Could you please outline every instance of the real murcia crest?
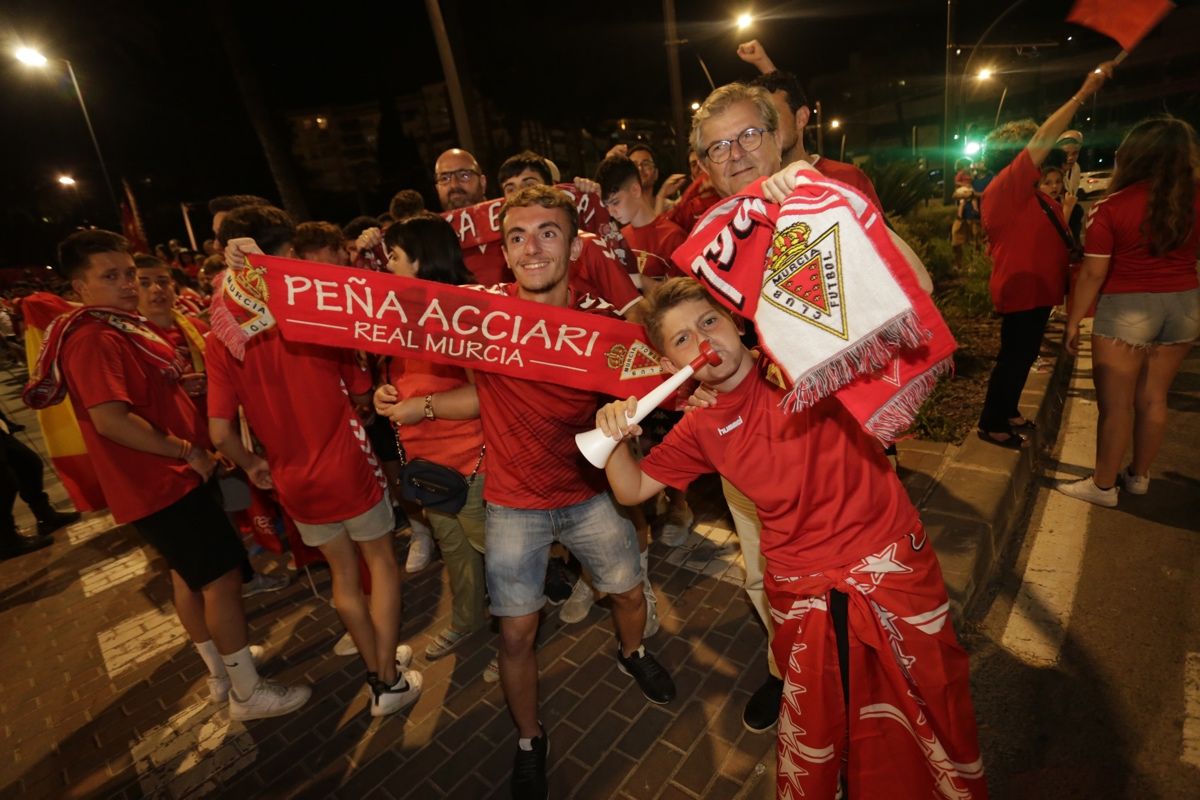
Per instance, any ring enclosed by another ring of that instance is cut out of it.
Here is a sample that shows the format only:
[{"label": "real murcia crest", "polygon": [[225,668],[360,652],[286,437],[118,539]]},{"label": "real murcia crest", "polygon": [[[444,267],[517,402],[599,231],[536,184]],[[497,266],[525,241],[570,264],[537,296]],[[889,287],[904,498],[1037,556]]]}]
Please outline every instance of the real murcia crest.
[{"label": "real murcia crest", "polygon": [[763,299],[785,312],[843,340],[849,340],[844,302],[839,227],[836,223],[813,240],[809,224],[798,222],[775,234],[772,243],[772,254],[762,290]]},{"label": "real murcia crest", "polygon": [[662,374],[662,368],[659,362],[659,355],[643,342],[635,341],[630,345],[622,363],[620,380],[640,378],[655,375]]}]

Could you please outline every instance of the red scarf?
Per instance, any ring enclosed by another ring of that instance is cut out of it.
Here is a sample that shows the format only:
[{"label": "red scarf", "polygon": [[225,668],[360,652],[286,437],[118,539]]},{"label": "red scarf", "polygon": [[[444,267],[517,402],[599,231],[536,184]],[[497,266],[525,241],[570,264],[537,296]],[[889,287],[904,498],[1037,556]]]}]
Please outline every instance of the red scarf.
[{"label": "red scarf", "polygon": [[[212,333],[233,350],[231,342],[243,349],[251,336],[276,325],[285,339],[430,361],[624,397],[645,394],[662,382],[658,354],[648,345],[643,328],[610,315],[549,306],[510,296],[503,287],[459,287],[428,281],[263,255],[250,255],[246,268],[226,277],[226,292],[214,304]],[[576,309],[612,309],[606,301],[587,295],[577,298]],[[231,283],[238,296],[229,294]]]},{"label": "red scarf", "polygon": [[144,317],[112,307],[85,306],[57,317],[46,330],[40,352],[30,378],[22,393],[23,400],[30,408],[41,409],[61,402],[66,394],[66,382],[61,367],[62,346],[68,336],[89,326],[107,325],[125,335],[139,357],[169,380],[176,381],[186,370],[186,365],[172,344],[163,337]]},{"label": "red scarf", "polygon": [[[853,797],[899,800],[987,800],[987,790],[969,689],[969,659],[956,640],[943,579],[932,545],[923,528],[900,537],[880,552],[841,567],[800,578],[765,575],[764,585],[775,625],[771,648],[785,679],[777,739],[777,796],[781,798],[833,798],[843,766]],[[830,588],[848,595],[850,719],[841,687],[833,624],[828,606]]]},{"label": "red scarf", "polygon": [[[458,236],[464,254],[469,256],[475,251],[500,242],[499,212],[505,202],[504,198],[497,198],[442,214],[450,223]],[[554,187],[568,194],[576,203],[580,230],[594,234],[604,240],[625,267],[629,268],[629,248],[620,232],[620,227],[612,221],[598,194],[593,192],[582,192],[572,184],[561,184]]]},{"label": "red scarf", "polygon": [[792,388],[786,401],[793,411],[805,408],[834,393],[866,430],[884,441],[892,441],[909,426],[939,377],[952,369],[953,338],[929,296],[921,290],[906,260],[894,246],[875,207],[854,189],[806,172],[791,195],[779,206],[763,200],[760,181],[711,209],[672,258],[706,284],[717,301],[756,324],[765,351],[779,364]]}]

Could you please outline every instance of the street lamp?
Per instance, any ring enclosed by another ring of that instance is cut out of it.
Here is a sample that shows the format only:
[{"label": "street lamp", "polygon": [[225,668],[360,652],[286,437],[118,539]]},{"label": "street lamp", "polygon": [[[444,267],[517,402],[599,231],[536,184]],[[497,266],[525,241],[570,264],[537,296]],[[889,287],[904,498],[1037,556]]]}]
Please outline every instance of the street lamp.
[{"label": "street lamp", "polygon": [[701,105],[698,101],[693,101],[690,105],[691,110],[698,111]]},{"label": "street lamp", "polygon": [[[1001,112],[1007,93],[1007,85],[1002,83],[1002,92],[996,112],[993,127],[998,126]],[[977,75],[978,81],[985,81],[990,79],[994,73],[990,68],[982,68]]]},{"label": "street lamp", "polygon": [[77,183],[75,179],[68,175],[59,175],[56,182],[65,187],[75,187]]},{"label": "street lamp", "polygon": [[830,121],[830,126],[832,129],[836,129],[840,128],[841,124],[840,120],[835,118]]},{"label": "street lamp", "polygon": [[[113,206],[117,213],[117,219],[120,220],[120,208],[87,108],[73,67],[70,61],[64,58],[54,59],[65,64],[73,86],[90,136],[101,168],[105,186],[108,191]],[[35,68],[42,68],[48,65],[49,58],[36,49],[28,47],[20,47],[14,53],[15,57],[22,63]],[[60,177],[60,182],[64,185],[73,185],[74,181],[70,184],[64,184]]]},{"label": "street lamp", "polygon": [[739,31],[744,30],[752,25],[754,20],[753,15],[747,12],[745,12],[738,15],[736,19],[736,24]]}]

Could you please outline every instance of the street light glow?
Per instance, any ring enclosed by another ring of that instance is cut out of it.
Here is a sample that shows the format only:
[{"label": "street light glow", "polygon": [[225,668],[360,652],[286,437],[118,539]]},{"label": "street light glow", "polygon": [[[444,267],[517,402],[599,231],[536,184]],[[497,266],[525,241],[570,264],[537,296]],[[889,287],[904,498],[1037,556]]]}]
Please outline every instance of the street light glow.
[{"label": "street light glow", "polygon": [[835,118],[831,120],[830,125],[831,128],[834,129],[840,128],[841,124],[840,120]]},{"label": "street light glow", "polygon": [[981,146],[979,142],[972,141],[968,141],[964,148],[964,154],[967,156],[973,156],[979,153]]},{"label": "street light glow", "polygon": [[66,187],[75,186],[77,182],[74,178],[68,175],[58,175],[57,182],[61,185]]},{"label": "street light glow", "polygon": [[979,71],[977,78],[980,80],[987,80],[992,77],[993,71],[989,68],[984,68]]},{"label": "street light glow", "polygon": [[743,30],[749,27],[753,22],[753,16],[749,13],[741,13],[736,19],[736,23],[739,30]]},{"label": "street light glow", "polygon": [[701,104],[697,101],[693,101],[690,105],[691,110],[695,111],[699,110]]},{"label": "street light glow", "polygon": [[15,58],[28,66],[40,67],[44,66],[48,63],[48,59],[36,49],[28,47],[20,47],[15,52]]}]

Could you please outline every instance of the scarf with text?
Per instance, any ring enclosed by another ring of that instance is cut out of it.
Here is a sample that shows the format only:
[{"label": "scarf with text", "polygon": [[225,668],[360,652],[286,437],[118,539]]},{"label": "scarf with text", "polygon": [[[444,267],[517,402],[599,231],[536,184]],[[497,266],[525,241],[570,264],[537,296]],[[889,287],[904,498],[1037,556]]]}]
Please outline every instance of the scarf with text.
[{"label": "scarf with text", "polygon": [[[443,213],[443,217],[450,223],[458,237],[465,257],[494,245],[498,248],[502,238],[499,223],[499,212],[506,199],[499,198]],[[596,235],[608,246],[626,269],[630,266],[631,252],[620,231],[620,226],[613,221],[597,193],[580,191],[575,185],[567,183],[554,186],[570,196],[575,202],[578,213],[580,230]]]},{"label": "scarf with text", "polygon": [[41,350],[22,395],[24,401],[30,408],[41,409],[61,402],[66,394],[66,382],[61,367],[62,348],[67,337],[90,326],[107,325],[125,335],[139,357],[170,380],[177,381],[187,368],[173,345],[161,336],[157,329],[140,315],[109,307],[84,306],[62,315],[55,319],[45,331]]},{"label": "scarf with text", "polygon": [[177,310],[172,310],[174,322],[183,334],[188,347],[188,352],[192,365],[192,371],[196,373],[202,373],[206,372],[204,357],[206,342],[203,335],[193,323],[190,316]]},{"label": "scarf with text", "polygon": [[[248,256],[246,267],[225,278],[226,292],[213,302],[213,333],[233,351],[232,342],[243,348],[254,334],[275,326],[286,339],[442,363],[622,397],[645,394],[661,382],[662,372],[658,354],[650,347],[642,327],[618,319],[610,303],[590,295],[579,296],[571,309],[551,306],[510,296],[504,287],[460,287],[388,274],[359,271],[317,263],[255,254]],[[241,296],[228,292],[231,283]]]},{"label": "scarf with text", "polygon": [[760,181],[711,208],[672,259],[706,285],[717,301],[755,324],[765,351],[781,368],[791,389],[785,402],[790,410],[801,410],[836,392],[839,400],[871,434],[888,443],[909,427],[940,376],[952,371],[955,341],[929,296],[921,290],[909,266],[888,236],[882,217],[870,202],[851,187],[805,172],[790,196],[779,206],[763,200]]}]

